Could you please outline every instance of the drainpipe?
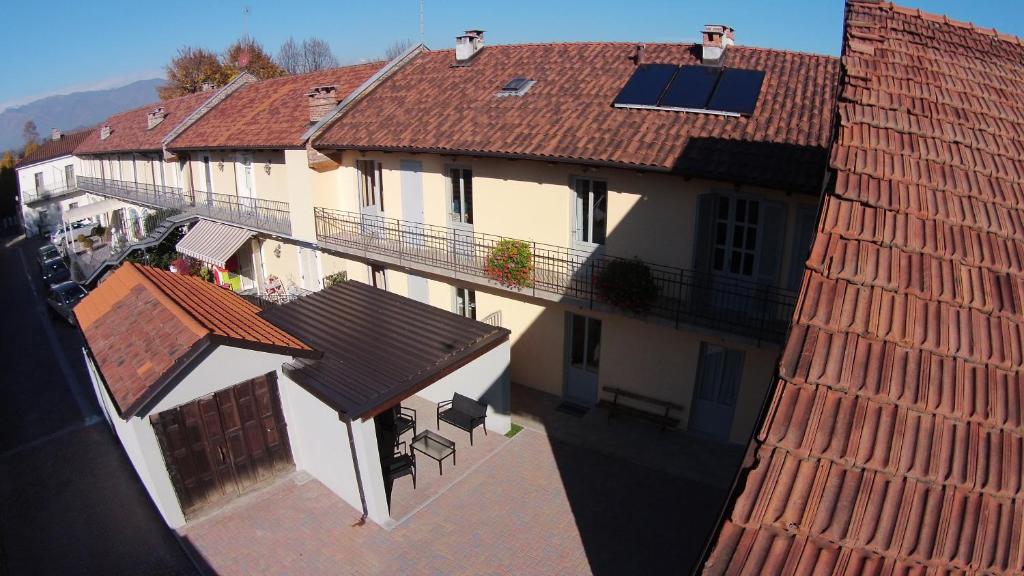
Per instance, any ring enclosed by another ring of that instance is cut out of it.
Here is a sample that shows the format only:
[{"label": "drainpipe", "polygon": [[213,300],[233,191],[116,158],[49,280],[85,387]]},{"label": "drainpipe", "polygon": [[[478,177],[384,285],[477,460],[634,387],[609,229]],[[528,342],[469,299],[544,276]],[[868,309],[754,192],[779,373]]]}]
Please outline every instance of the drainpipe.
[{"label": "drainpipe", "polygon": [[356,452],[356,447],[352,428],[351,421],[342,418],[341,413],[339,413],[339,419],[343,419],[347,428],[349,443],[360,499],[362,510],[362,516],[356,525],[360,526],[365,524],[368,512],[363,484],[361,478],[361,474]]}]

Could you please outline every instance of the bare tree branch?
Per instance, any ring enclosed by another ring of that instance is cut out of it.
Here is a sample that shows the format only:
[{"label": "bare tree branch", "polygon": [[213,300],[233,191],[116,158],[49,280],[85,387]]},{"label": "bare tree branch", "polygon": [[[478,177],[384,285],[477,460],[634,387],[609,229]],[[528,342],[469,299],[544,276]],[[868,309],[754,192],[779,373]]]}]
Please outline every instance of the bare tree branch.
[{"label": "bare tree branch", "polygon": [[414,45],[413,39],[397,40],[389,46],[385,51],[385,59],[390,61],[397,57]]}]

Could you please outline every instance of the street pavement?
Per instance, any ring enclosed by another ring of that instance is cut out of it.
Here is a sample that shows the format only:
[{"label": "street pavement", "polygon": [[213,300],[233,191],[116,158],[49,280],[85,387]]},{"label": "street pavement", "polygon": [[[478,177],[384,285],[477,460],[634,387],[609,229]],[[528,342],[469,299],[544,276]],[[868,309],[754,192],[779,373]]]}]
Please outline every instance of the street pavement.
[{"label": "street pavement", "polygon": [[38,276],[34,253],[41,241],[0,233],[0,362],[0,576],[29,574],[178,575],[197,573],[172,531],[164,525],[99,409],[84,364],[79,330],[47,316],[44,287]]}]

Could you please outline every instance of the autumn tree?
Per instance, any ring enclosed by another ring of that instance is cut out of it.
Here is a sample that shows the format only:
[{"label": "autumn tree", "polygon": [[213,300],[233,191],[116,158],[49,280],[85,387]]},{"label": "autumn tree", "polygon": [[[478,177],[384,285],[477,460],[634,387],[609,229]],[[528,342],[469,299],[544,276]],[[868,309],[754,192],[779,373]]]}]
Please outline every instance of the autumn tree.
[{"label": "autumn tree", "polygon": [[193,93],[200,92],[207,83],[218,86],[224,85],[231,79],[232,74],[221,62],[216,54],[207,49],[186,46],[179,49],[177,54],[166,67],[167,83],[158,89],[160,98],[165,100]]},{"label": "autumn tree", "polygon": [[237,73],[248,72],[260,80],[282,76],[287,74],[263,48],[260,43],[251,38],[243,37],[228,47],[223,56],[223,65],[232,77]]}]

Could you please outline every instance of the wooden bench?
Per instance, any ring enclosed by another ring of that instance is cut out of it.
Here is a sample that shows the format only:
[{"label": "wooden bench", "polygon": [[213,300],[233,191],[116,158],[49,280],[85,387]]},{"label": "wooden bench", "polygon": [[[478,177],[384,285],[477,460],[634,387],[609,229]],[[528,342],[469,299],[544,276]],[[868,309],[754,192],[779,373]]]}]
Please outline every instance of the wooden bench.
[{"label": "wooden bench", "polygon": [[[614,387],[605,386],[603,390],[613,395],[611,401],[603,399],[599,403],[607,407],[609,421],[614,415],[624,414],[653,422],[660,425],[661,433],[668,427],[676,427],[681,420],[671,415],[672,411],[682,412],[686,407],[675,403],[659,399]],[[642,402],[664,410],[662,414],[644,410],[620,403],[620,398]]]}]

